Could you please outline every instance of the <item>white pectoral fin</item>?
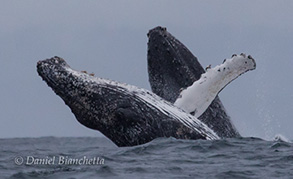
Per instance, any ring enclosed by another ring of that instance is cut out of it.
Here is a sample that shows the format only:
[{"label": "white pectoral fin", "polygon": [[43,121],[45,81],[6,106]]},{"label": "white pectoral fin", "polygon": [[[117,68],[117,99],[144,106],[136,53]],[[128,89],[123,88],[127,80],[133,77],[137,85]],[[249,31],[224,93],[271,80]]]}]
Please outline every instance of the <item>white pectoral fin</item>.
[{"label": "white pectoral fin", "polygon": [[250,55],[248,56],[242,53],[239,55],[232,55],[232,59],[225,59],[223,63],[213,68],[207,70],[206,73],[202,74],[200,79],[196,81],[190,86],[181,92],[178,98],[175,102],[174,105],[182,109],[187,112],[192,114],[196,117],[201,116],[209,106],[214,99],[222,89],[232,81],[242,74],[250,70],[254,70],[256,67],[255,61]]}]

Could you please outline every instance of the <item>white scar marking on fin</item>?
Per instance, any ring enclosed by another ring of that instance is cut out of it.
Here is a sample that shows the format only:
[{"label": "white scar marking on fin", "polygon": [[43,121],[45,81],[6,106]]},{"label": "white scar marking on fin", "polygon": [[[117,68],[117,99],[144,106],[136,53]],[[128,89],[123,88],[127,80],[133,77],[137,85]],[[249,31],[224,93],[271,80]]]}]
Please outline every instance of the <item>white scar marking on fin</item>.
[{"label": "white scar marking on fin", "polygon": [[242,74],[250,70],[254,70],[256,66],[254,59],[250,55],[246,57],[243,53],[239,55],[233,55],[231,59],[225,59],[222,64],[210,69],[208,69],[206,73],[202,74],[200,79],[196,81],[190,86],[181,92],[178,98],[175,102],[174,105],[180,108],[189,113],[191,113],[197,118],[202,115],[214,99],[223,88],[232,81]]}]

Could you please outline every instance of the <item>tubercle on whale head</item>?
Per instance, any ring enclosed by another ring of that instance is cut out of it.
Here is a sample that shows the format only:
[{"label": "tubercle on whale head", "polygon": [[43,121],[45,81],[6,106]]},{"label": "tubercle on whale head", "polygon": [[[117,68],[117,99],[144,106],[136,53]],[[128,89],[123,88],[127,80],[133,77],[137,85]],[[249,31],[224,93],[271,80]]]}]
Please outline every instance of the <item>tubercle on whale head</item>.
[{"label": "tubercle on whale head", "polygon": [[174,48],[174,46],[170,42],[174,41],[174,37],[167,31],[167,28],[159,26],[149,30],[148,34],[147,32],[148,42],[148,52],[150,52],[150,50],[154,51],[167,51],[165,52],[169,55],[171,55],[170,48]]},{"label": "tubercle on whale head", "polygon": [[[65,61],[65,60],[59,57],[55,56],[55,57],[43,60],[38,61],[37,64],[37,71],[41,77],[45,80],[44,78],[48,77],[50,78],[55,77],[66,71],[65,68],[67,67],[71,68],[70,67]],[[52,78],[51,80],[53,80]]]},{"label": "tubercle on whale head", "polygon": [[66,69],[64,69],[70,66],[65,62],[65,60],[59,57],[55,56],[55,57],[43,60],[37,62],[37,71],[38,73],[42,78],[50,87],[54,89],[56,87],[65,82],[61,80],[66,78],[62,78],[62,76],[66,76],[68,75]]},{"label": "tubercle on whale head", "polygon": [[157,32],[157,33],[161,33],[162,35],[167,33],[167,28],[165,27],[158,26],[150,30],[149,31],[147,34],[148,39],[150,37],[152,33]]},{"label": "tubercle on whale head", "polygon": [[43,60],[38,61],[37,64],[37,68],[39,68],[43,65],[50,66],[58,66],[62,67],[60,66],[66,67],[64,66],[68,67],[70,66],[65,62],[65,60],[64,59],[57,56],[53,56],[55,57],[49,59]]}]

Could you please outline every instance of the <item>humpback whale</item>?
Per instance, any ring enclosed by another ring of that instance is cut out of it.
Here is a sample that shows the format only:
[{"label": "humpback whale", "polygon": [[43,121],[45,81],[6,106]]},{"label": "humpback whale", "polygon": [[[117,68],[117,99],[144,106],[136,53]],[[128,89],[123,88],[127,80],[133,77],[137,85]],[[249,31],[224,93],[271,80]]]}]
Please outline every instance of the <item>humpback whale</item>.
[{"label": "humpback whale", "polygon": [[235,137],[240,136],[232,124],[221,103],[217,95],[228,84],[242,74],[250,70],[254,70],[256,66],[254,59],[250,56],[244,54],[236,55],[232,55],[231,59],[227,59],[220,65],[209,69],[205,72],[197,60],[187,48],[163,28],[157,27],[148,33],[149,38],[148,47],[148,65],[149,79],[153,92],[131,85],[101,78],[96,77],[92,74],[88,74],[84,71],[78,71],[73,69],[61,58],[56,56],[52,58],[37,62],[37,72],[47,84],[65,103],[69,107],[76,118],[81,124],[89,128],[99,131],[111,140],[118,146],[133,146],[143,144],[159,137],[173,137],[179,139],[198,139],[213,140],[228,137]]},{"label": "humpback whale", "polygon": [[218,135],[195,117],[185,112],[167,101],[147,90],[126,84],[100,78],[94,77],[88,74],[71,69],[69,65],[61,58],[57,57],[37,62],[37,70],[39,74],[48,85],[53,89],[56,94],[62,98],[66,105],[68,105],[72,112],[80,123],[85,126],[92,129],[98,130],[111,140],[118,146],[131,146],[143,144],[159,137],[173,137],[181,139],[207,139],[205,140],[219,139]]},{"label": "humpback whale", "polygon": [[[147,35],[149,39],[148,44],[148,51],[147,55],[149,80],[152,91],[156,94],[169,102],[174,103],[180,94],[181,89],[184,89],[190,86],[201,77],[201,74],[205,73],[205,71],[197,59],[188,49],[188,48],[177,39],[163,27],[159,26],[150,30]],[[222,138],[239,137],[241,136],[233,124],[218,96],[217,95],[210,105],[199,118],[202,122],[209,126],[213,130]]]}]

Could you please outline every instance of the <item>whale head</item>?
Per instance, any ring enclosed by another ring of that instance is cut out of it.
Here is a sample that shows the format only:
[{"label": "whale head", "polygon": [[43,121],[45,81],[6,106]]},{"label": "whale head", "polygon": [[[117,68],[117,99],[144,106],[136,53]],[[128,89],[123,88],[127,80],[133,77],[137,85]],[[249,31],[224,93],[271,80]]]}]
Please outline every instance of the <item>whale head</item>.
[{"label": "whale head", "polygon": [[[94,102],[90,102],[92,93],[92,89],[95,87],[91,81],[94,77],[82,72],[76,71],[70,68],[70,66],[62,58],[55,56],[55,57],[37,62],[37,72],[47,84],[56,94],[62,98],[66,105],[68,105],[71,110],[76,117],[79,122],[87,127],[98,130],[103,131],[104,124],[102,120],[96,120],[102,118],[101,113],[93,113],[100,110],[94,108],[104,107],[101,95],[95,93],[96,97]],[[92,124],[95,123],[95,125]]]},{"label": "whale head", "polygon": [[65,61],[65,60],[59,57],[55,56],[55,57],[48,59],[40,61],[38,61],[37,66],[37,71],[38,73],[43,79],[52,89],[56,89],[56,91],[54,92],[59,92],[59,90],[57,90],[57,88],[65,88],[65,84],[67,87],[68,81],[68,77],[67,79],[68,73],[66,70],[67,66],[68,68],[69,66]]},{"label": "whale head", "polygon": [[204,70],[194,55],[178,40],[168,32],[166,28],[160,26],[150,30],[148,34],[148,52],[147,56],[148,60],[148,66],[149,80],[153,92],[162,97],[168,101],[173,102],[176,100],[180,93],[180,89],[185,88],[189,86],[195,81],[199,79]]}]

